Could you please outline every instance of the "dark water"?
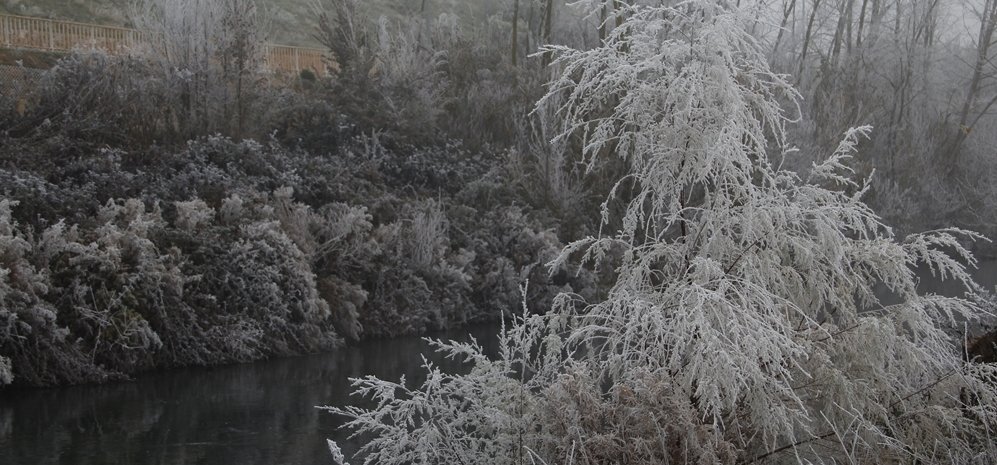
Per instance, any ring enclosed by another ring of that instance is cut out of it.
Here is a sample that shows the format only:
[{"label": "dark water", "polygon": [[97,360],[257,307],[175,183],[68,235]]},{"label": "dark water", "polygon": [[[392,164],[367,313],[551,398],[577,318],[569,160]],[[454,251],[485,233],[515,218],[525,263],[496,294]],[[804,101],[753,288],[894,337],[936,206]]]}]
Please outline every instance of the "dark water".
[{"label": "dark water", "polygon": [[[328,354],[223,367],[176,370],[140,376],[132,382],[103,385],[6,392],[0,391],[0,465],[56,464],[75,465],[110,464],[162,465],[189,464],[246,465],[255,464],[331,464],[325,439],[345,440],[345,435],[336,429],[344,421],[313,406],[357,404],[346,379],[371,374],[394,381],[404,374],[410,384],[424,380],[421,356],[429,347],[418,337],[368,342]],[[469,332],[487,349],[495,344],[496,326],[475,327]],[[468,331],[434,335],[438,338],[468,340]],[[459,364],[435,359],[448,370],[460,370]],[[348,454],[358,446],[350,441],[343,448]]]}]

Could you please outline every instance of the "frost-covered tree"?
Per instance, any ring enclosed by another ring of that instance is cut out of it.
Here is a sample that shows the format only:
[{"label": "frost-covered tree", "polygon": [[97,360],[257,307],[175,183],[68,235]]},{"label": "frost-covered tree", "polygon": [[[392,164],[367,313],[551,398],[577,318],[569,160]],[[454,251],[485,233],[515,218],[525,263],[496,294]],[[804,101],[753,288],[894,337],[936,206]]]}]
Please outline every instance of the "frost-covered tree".
[{"label": "frost-covered tree", "polygon": [[137,27],[148,34],[146,55],[158,68],[167,81],[177,86],[174,97],[180,101],[168,102],[177,108],[176,125],[189,125],[191,131],[207,128],[211,131],[229,133],[241,138],[251,117],[252,105],[261,85],[265,56],[265,45],[268,26],[266,17],[252,0],[135,0],[132,5],[131,18]]},{"label": "frost-covered tree", "polygon": [[[611,196],[627,203],[619,229],[569,245],[551,265],[552,270],[579,256],[616,267],[617,281],[603,301],[589,304],[563,294],[547,316],[525,316],[502,336],[499,359],[492,361],[473,345],[443,344],[441,349],[474,365],[468,375],[447,375],[432,367],[421,389],[370,378],[356,381],[360,392],[376,401],[374,409],[332,409],[353,418],[349,426],[375,438],[367,444],[365,463],[983,463],[997,459],[991,431],[997,424],[997,366],[965,361],[961,347],[963,326],[986,313],[972,299],[918,294],[916,267],[964,284],[971,295],[977,288],[965,269],[976,262],[960,241],[980,237],[961,230],[943,230],[897,238],[861,200],[869,183],[854,180],[847,163],[868,128],[851,129],[835,151],[804,178],[776,164],[791,153],[784,136],[789,117],[780,104],[798,98],[787,77],[770,71],[760,47],[747,32],[755,17],[727,1],[689,0],[670,6],[630,6],[600,48],[584,51],[550,46],[559,73],[539,107],[555,101],[565,124],[561,138],[580,137],[587,161],[618,155],[629,163],[630,174],[618,182]],[[890,291],[898,303],[883,302],[879,285]],[[615,213],[606,206],[604,220]]]}]

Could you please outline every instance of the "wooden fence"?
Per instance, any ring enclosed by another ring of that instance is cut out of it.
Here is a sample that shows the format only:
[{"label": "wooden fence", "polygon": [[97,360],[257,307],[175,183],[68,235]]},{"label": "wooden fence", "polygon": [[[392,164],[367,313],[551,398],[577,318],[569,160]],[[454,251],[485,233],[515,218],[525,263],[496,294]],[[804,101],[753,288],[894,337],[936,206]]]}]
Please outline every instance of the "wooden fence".
[{"label": "wooden fence", "polygon": [[[77,48],[98,48],[113,53],[121,53],[147,41],[147,34],[134,29],[11,15],[0,15],[0,48],[10,48],[31,49],[58,52],[67,52]],[[317,74],[325,72],[322,50],[311,48],[266,44],[266,64],[271,70],[296,74],[308,68]]]},{"label": "wooden fence", "polygon": [[270,69],[296,73],[297,74],[306,69],[310,70],[318,75],[325,74],[326,68],[322,50],[302,47],[268,44],[266,45],[266,61],[267,65]]}]

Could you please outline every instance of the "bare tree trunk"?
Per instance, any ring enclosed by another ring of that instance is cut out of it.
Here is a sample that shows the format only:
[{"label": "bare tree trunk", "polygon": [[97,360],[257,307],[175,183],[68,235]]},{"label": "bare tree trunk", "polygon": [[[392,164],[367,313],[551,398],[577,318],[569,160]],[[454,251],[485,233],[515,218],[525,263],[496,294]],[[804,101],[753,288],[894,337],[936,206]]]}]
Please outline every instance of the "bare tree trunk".
[{"label": "bare tree trunk", "polygon": [[797,75],[797,81],[799,82],[802,78],[805,67],[809,47],[812,39],[814,23],[815,23],[816,15],[822,0],[813,0],[812,8],[810,13],[802,47],[801,55],[799,61],[799,69]]},{"label": "bare tree trunk", "polygon": [[868,25],[869,30],[867,36],[868,48],[872,48],[876,43],[880,35],[882,22],[888,8],[884,8],[882,4],[883,0],[872,0],[871,16]]},{"label": "bare tree trunk", "polygon": [[985,67],[991,62],[990,49],[994,42],[994,33],[997,26],[997,0],[986,0],[980,14],[980,26],[978,34],[976,59],[973,68],[973,72],[963,105],[959,115],[959,127],[948,149],[950,161],[950,167],[954,167],[959,153],[959,149],[971,132],[973,127],[997,100],[997,96],[984,106],[983,111],[978,111],[975,117],[971,116],[985,79],[989,78],[985,72]]},{"label": "bare tree trunk", "polygon": [[511,62],[513,67],[517,67],[518,47],[518,32],[519,10],[520,0],[514,0],[512,23],[512,28],[511,35],[512,33],[511,48]]},{"label": "bare tree trunk", "polygon": [[525,44],[525,57],[529,57],[532,51],[531,44],[531,39],[533,36],[535,24],[535,0],[530,0],[529,2],[530,6],[527,26],[528,26],[524,44]]},{"label": "bare tree trunk", "polygon": [[854,4],[855,0],[847,0],[847,5],[845,15],[846,19],[845,20],[846,29],[845,34],[845,42],[847,54],[851,55],[853,44],[853,32]]},{"label": "bare tree trunk", "polygon": [[841,52],[843,37],[845,30],[845,24],[848,19],[846,13],[847,4],[850,3],[850,0],[840,0],[838,7],[838,19],[831,45],[831,49],[828,54],[829,58],[829,65],[833,67],[836,65]]},{"label": "bare tree trunk", "polygon": [[901,25],[902,11],[904,2],[909,0],[895,0],[896,10],[895,18],[894,23],[894,35],[899,36],[901,32]]},{"label": "bare tree trunk", "polygon": [[608,0],[603,0],[600,17],[599,34],[600,42],[606,39],[607,33],[607,27],[606,23],[608,19]]},{"label": "bare tree trunk", "polygon": [[897,172],[896,167],[896,154],[901,150],[899,146],[901,142],[901,131],[907,119],[909,107],[908,103],[912,77],[913,69],[909,53],[906,61],[901,57],[898,79],[893,87],[892,105],[890,112],[890,122],[887,128],[887,142],[886,147],[890,147],[890,176],[895,177]]},{"label": "bare tree trunk", "polygon": [[783,14],[773,48],[772,54],[774,59],[777,54],[781,41],[784,35],[789,18],[794,11],[796,6],[797,0],[791,0],[788,6],[784,0],[783,5]]},{"label": "bare tree trunk", "polygon": [[869,0],[863,0],[860,12],[857,32],[856,39],[856,48],[861,49],[862,45],[863,35],[863,31],[865,23],[866,17],[866,13],[869,2]]},{"label": "bare tree trunk", "polygon": [[929,0],[928,6],[924,13],[918,28],[919,39],[926,49],[930,49],[934,43],[938,18],[938,12],[941,0]]},{"label": "bare tree trunk", "polygon": [[[544,10],[541,38],[542,38],[543,45],[549,45],[551,42],[553,22],[553,16],[554,0],[547,0]],[[542,67],[545,68],[549,65],[552,59],[552,55],[548,52],[543,54],[542,59]]]},{"label": "bare tree trunk", "polygon": [[757,27],[759,23],[761,14],[763,10],[768,9],[767,0],[761,0],[754,6],[755,10],[754,18],[750,30],[750,36],[756,36],[757,32]]}]

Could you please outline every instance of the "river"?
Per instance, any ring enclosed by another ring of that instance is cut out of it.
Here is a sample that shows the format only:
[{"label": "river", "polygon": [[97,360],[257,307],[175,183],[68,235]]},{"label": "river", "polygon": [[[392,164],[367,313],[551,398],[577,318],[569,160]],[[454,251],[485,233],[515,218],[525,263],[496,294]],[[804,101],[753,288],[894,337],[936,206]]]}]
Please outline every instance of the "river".
[{"label": "river", "polygon": [[[430,350],[422,338],[406,337],[388,340],[369,341],[332,353],[210,368],[178,369],[138,376],[134,381],[93,386],[81,386],[0,392],[0,464],[5,465],[153,465],[249,465],[253,464],[286,465],[331,464],[326,438],[340,440],[349,455],[359,445],[337,429],[344,420],[314,406],[356,404],[356,398],[351,399],[348,378],[371,374],[396,381],[403,374],[410,383],[424,381],[421,354]],[[495,352],[496,325],[471,328],[470,332],[488,351]],[[433,335],[445,339],[468,340],[468,330]],[[434,361],[449,370],[459,369],[458,363],[433,357]]]},{"label": "river", "polygon": [[[304,465],[332,463],[326,445],[327,437],[341,442],[348,457],[359,445],[337,429],[344,420],[314,406],[356,404],[356,398],[351,399],[348,378],[372,375],[396,381],[403,374],[410,384],[424,381],[421,354],[429,352],[427,344],[415,336],[389,340],[368,341],[333,353],[211,368],[180,369],[142,375],[131,382],[47,389],[0,391],[0,465],[91,465],[114,464],[141,465],[252,465]],[[496,325],[434,335],[438,338],[467,340],[469,333],[494,354]],[[939,283],[923,272],[922,291],[951,295],[960,290],[950,283]],[[984,263],[974,275],[991,290],[997,281],[997,261]],[[459,369],[459,363],[431,358],[449,371]]]}]

